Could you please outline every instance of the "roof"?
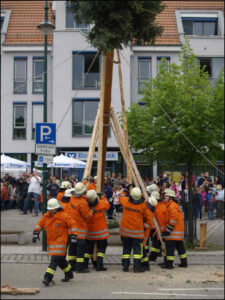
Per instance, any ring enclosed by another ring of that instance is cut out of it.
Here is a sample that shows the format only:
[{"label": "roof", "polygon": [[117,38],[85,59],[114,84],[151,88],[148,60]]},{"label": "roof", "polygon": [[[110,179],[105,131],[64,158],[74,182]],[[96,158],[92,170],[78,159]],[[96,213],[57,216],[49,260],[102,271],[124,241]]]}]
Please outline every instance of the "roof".
[{"label": "roof", "polygon": [[[10,45],[15,44],[37,44],[44,44],[44,37],[40,33],[36,26],[42,22],[44,18],[44,11],[45,1],[6,1],[2,0],[1,5],[2,9],[11,9],[12,11],[5,42],[4,44]],[[196,0],[194,1],[163,1],[165,8],[162,13],[159,14],[156,19],[158,24],[164,27],[164,30],[162,36],[156,39],[155,45],[180,45],[175,15],[175,10],[220,10],[224,12],[224,1],[204,1]],[[55,24],[52,10],[51,9],[51,5],[49,5],[49,21]],[[50,34],[48,38],[48,43],[52,44],[52,34]]]},{"label": "roof", "polygon": [[158,24],[164,27],[162,36],[157,38],[154,45],[176,45],[180,44],[177,26],[175,14],[175,10],[220,10],[224,12],[224,1],[202,1],[198,0],[192,1],[176,1],[162,1],[165,6],[164,10],[157,16],[156,20]]},{"label": "roof", "polygon": [[[40,45],[44,45],[44,37],[37,28],[37,25],[41,23],[44,19],[44,13],[45,1],[7,1],[1,0],[1,10],[11,10],[11,15],[7,33],[6,38],[4,44],[11,45],[19,44],[23,45],[25,44]],[[48,17],[50,22],[55,23],[52,12],[51,7],[48,0],[49,9],[48,12]],[[48,44],[52,44],[53,38],[51,33],[48,37]]]}]

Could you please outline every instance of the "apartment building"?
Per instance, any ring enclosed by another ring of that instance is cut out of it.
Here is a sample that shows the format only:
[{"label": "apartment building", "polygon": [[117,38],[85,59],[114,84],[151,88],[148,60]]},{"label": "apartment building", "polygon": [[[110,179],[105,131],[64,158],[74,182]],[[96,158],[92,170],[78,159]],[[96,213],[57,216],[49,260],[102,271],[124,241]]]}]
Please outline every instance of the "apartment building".
[{"label": "apartment building", "polygon": [[[76,24],[71,7],[64,1],[49,1],[49,20],[56,25],[55,29],[48,39],[48,122],[56,123],[57,133],[57,154],[61,153],[84,160],[87,156],[92,131],[100,97],[100,69],[101,55],[87,42],[87,34],[92,24]],[[44,18],[44,1],[2,1],[1,16],[1,87],[1,143],[2,147],[1,152],[30,162],[36,159],[34,134],[35,122],[43,122],[43,60],[44,40],[36,27]],[[186,34],[189,39],[192,47],[201,64],[206,66],[212,80],[216,79],[224,62],[224,1],[164,1],[165,9],[156,19],[165,28],[162,36],[157,39],[154,45],[131,45],[121,51],[121,64],[123,76],[124,94],[127,109],[133,102],[141,102],[140,89],[143,81],[156,76],[162,57],[166,57],[168,64],[172,62],[178,63],[178,56]],[[107,150],[107,171],[124,172],[125,166],[122,157],[112,132],[110,132]],[[112,104],[117,112],[121,111],[118,66],[114,64],[113,71]],[[160,169],[143,160],[140,154],[135,154],[135,159],[143,176],[156,176]],[[97,163],[97,157],[95,157],[94,166],[94,173]]]}]

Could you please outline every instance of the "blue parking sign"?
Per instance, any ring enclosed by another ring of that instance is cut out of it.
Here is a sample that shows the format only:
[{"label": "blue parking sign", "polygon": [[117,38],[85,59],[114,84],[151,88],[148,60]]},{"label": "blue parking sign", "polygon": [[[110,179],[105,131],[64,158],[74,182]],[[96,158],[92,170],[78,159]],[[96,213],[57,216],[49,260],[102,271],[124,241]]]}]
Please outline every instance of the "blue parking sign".
[{"label": "blue parking sign", "polygon": [[37,144],[50,144],[55,145],[56,143],[56,124],[54,123],[36,123],[36,127],[35,142]]}]

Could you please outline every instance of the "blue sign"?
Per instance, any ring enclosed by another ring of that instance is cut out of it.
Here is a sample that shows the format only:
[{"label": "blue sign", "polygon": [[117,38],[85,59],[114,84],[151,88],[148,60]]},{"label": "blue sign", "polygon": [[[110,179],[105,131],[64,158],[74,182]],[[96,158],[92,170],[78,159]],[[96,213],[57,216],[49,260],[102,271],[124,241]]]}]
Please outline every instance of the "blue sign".
[{"label": "blue sign", "polygon": [[56,143],[56,124],[54,123],[36,123],[36,130],[35,143],[38,144],[43,144],[48,145],[50,144],[55,145]]}]

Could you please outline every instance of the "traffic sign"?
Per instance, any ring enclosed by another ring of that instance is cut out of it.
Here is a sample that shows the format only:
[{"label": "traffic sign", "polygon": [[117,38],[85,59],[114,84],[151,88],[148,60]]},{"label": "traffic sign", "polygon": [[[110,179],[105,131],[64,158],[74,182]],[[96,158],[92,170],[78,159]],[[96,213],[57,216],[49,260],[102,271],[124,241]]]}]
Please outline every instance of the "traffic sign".
[{"label": "traffic sign", "polygon": [[56,124],[54,123],[36,123],[36,127],[35,142],[37,144],[51,145],[55,145],[56,143]]},{"label": "traffic sign", "polygon": [[53,163],[53,156],[51,155],[38,155],[38,162],[42,163],[51,164]]},{"label": "traffic sign", "polygon": [[38,154],[48,155],[52,155],[56,154],[56,146],[54,145],[48,145],[40,144],[36,144],[35,147],[35,153]]}]

